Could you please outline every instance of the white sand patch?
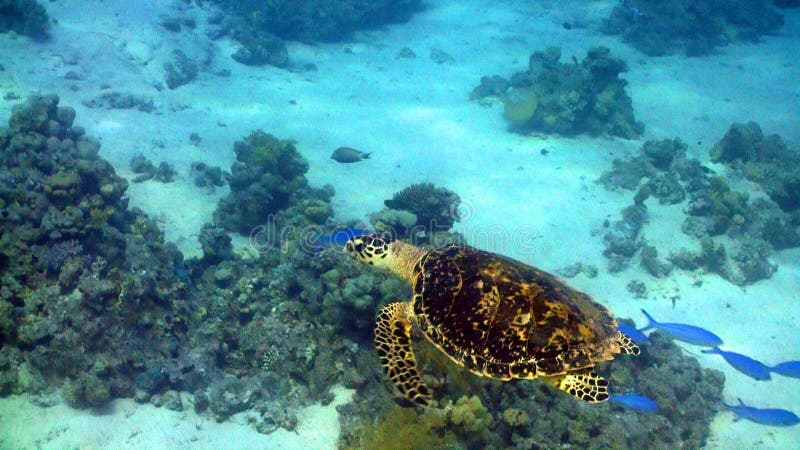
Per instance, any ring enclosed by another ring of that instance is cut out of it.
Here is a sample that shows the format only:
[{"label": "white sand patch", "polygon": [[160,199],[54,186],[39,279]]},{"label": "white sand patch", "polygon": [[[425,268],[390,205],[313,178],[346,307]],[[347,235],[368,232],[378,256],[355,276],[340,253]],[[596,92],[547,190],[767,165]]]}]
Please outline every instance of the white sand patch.
[{"label": "white sand patch", "polygon": [[332,388],[334,400],[327,405],[315,404],[304,409],[300,414],[296,430],[290,431],[281,428],[268,435],[259,434],[247,421],[247,413],[241,413],[221,424],[190,411],[178,412],[145,404],[139,404],[129,399],[117,399],[102,411],[76,410],[62,404],[44,408],[35,405],[25,396],[13,396],[0,399],[0,448],[83,449],[219,449],[225,448],[248,449],[335,449],[340,429],[336,407],[350,401],[354,391],[337,386]]}]

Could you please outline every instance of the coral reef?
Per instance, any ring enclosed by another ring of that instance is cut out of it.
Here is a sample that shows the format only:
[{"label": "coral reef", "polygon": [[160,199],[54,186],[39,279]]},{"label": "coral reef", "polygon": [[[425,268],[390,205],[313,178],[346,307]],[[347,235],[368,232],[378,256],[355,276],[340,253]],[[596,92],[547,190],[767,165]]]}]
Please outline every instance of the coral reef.
[{"label": "coral reef", "polygon": [[197,63],[193,62],[182,50],[174,50],[172,56],[172,60],[168,62],[164,63],[165,79],[165,83],[169,89],[175,89],[192,81],[197,77],[198,71]]},{"label": "coral reef", "polygon": [[784,211],[791,212],[800,210],[800,149],[791,147],[777,134],[765,136],[757,122],[733,123],[722,139],[713,146],[709,152],[712,161],[725,163],[741,173],[749,180],[761,184],[764,190]]},{"label": "coral reef", "polygon": [[614,272],[619,272],[626,268],[629,261],[635,254],[643,244],[639,234],[647,219],[647,208],[643,203],[637,203],[629,206],[622,210],[621,219],[610,224],[611,229],[605,234],[604,239],[606,247],[603,253],[609,260],[609,271]]},{"label": "coral reef", "polygon": [[230,33],[235,40],[241,45],[230,57],[241,64],[256,66],[265,65],[270,65],[278,67],[287,67],[290,61],[287,48],[285,42],[280,38],[266,31],[261,32],[251,26],[241,28],[231,28]]},{"label": "coral reef", "polygon": [[497,76],[481,78],[481,84],[472,91],[470,97],[479,101],[490,94],[502,98],[504,105],[504,114],[512,130],[523,133],[534,131],[572,135],[584,133],[595,135],[605,134],[630,139],[640,137],[645,125],[635,120],[631,100],[625,91],[626,81],[619,78],[619,74],[627,70],[626,62],[612,56],[606,47],[592,47],[587,51],[587,55],[580,63],[573,58],[572,63],[560,63],[561,51],[559,47],[551,47],[543,51],[535,52],[530,56],[528,70],[514,74],[508,82]]},{"label": "coral reef", "polygon": [[369,215],[369,220],[371,225],[378,231],[401,236],[409,236],[416,225],[418,221],[417,215],[409,211],[401,210],[397,210],[385,208]]},{"label": "coral reef", "polygon": [[174,181],[177,175],[177,171],[175,170],[174,166],[166,162],[162,161],[156,169],[153,178],[156,182],[157,181],[164,183],[169,183]]},{"label": "coral reef", "polygon": [[299,2],[287,0],[265,2],[253,0],[242,1],[222,0],[219,4],[230,13],[226,20],[220,20],[221,26],[219,34],[228,34],[241,45],[231,57],[238,62],[249,65],[262,65],[267,64],[279,67],[289,67],[290,61],[285,40],[297,40],[307,42],[332,41],[345,38],[357,29],[372,28],[388,23],[405,21],[422,6],[420,0],[353,0],[334,2],[320,0]]},{"label": "coral reef", "polygon": [[50,24],[50,20],[46,11],[36,0],[0,0],[0,33],[4,33],[10,31],[36,39],[44,39],[49,37]]},{"label": "coral reef", "polygon": [[126,93],[115,91],[104,92],[90,100],[85,100],[81,103],[90,108],[119,109],[135,109],[142,112],[150,113],[155,111],[155,107],[153,98],[138,94]]},{"label": "coral reef", "polygon": [[8,127],[0,130],[0,267],[2,274],[0,310],[11,312],[0,327],[2,344],[20,365],[16,372],[2,369],[6,391],[45,394],[54,386],[63,385],[64,400],[76,407],[97,406],[114,397],[134,394],[133,375],[151,366],[169,365],[186,347],[182,300],[186,287],[176,274],[183,258],[174,245],[166,244],[156,224],[136,210],[128,210],[124,195],[128,183],[116,175],[110,164],[98,157],[99,141],[85,135],[83,129],[73,125],[75,110],[61,105],[57,96],[36,96],[13,108]]},{"label": "coral reef", "polygon": [[[384,201],[385,206],[393,210],[407,211],[414,214],[417,219],[414,226],[425,232],[430,233],[449,230],[459,219],[458,210],[460,203],[460,197],[455,193],[445,188],[436,188],[433,183],[418,183],[409,186],[394,194],[392,198]],[[405,227],[400,217],[398,217],[397,223]],[[400,229],[395,231],[399,233]]]},{"label": "coral reef", "polygon": [[333,213],[329,202],[334,192],[330,186],[319,189],[311,188],[304,176],[308,169],[308,164],[298,151],[292,141],[279,139],[262,131],[254,131],[244,139],[236,142],[233,148],[237,158],[231,168],[231,174],[226,178],[232,192],[220,202],[213,216],[216,223],[226,229],[248,234],[255,228],[261,226],[282,228],[292,219],[296,225],[323,224]]},{"label": "coral reef", "polygon": [[389,23],[406,21],[421,5],[420,0],[351,0],[336,2],[320,0],[298,2],[287,0],[264,2],[255,0],[237,1],[226,0],[221,3],[233,11],[249,26],[256,30],[269,32],[283,39],[296,40],[308,42],[338,40],[348,36],[357,29],[374,27]]},{"label": "coral reef", "polygon": [[[785,198],[797,199],[797,189],[792,186],[800,177],[800,154],[792,150],[776,135],[765,138],[757,124],[735,124],[711,150],[712,160],[725,161],[753,181],[761,182],[765,192],[775,201],[760,199],[751,200],[747,193],[733,190],[725,178],[717,175],[694,159],[686,158],[686,145],[677,139],[645,142],[640,154],[613,161],[611,170],[602,174],[598,181],[608,189],[635,190],[634,205],[623,210],[623,220],[614,222],[612,228],[605,236],[610,271],[623,270],[641,247],[641,263],[653,276],[662,277],[669,273],[673,265],[684,270],[707,269],[738,285],[745,285],[771,276],[777,268],[767,258],[775,251],[800,245],[800,215]],[[697,240],[696,250],[685,249],[669,256],[667,262],[658,259],[658,249],[639,240],[642,214],[631,215],[635,206],[646,213],[646,200],[653,196],[662,204],[685,203],[684,211],[687,215],[682,226],[683,232]],[[749,174],[771,173],[769,178],[761,179]]]},{"label": "coral reef", "polygon": [[[198,235],[204,255],[186,262],[174,246],[166,243],[157,225],[138,210],[129,210],[124,195],[127,183],[116,175],[109,164],[97,156],[99,144],[74,125],[75,111],[58,105],[58,97],[44,95],[15,107],[7,128],[0,129],[0,261],[2,281],[0,293],[0,394],[25,392],[50,398],[56,385],[66,403],[79,408],[100,406],[114,398],[126,397],[176,410],[190,407],[219,421],[246,410],[254,427],[264,433],[296,427],[298,410],[311,402],[330,400],[329,388],[338,383],[355,389],[365,385],[374,366],[371,337],[377,307],[412,294],[402,281],[378,276],[339,252],[308,255],[293,237],[286,235],[284,245],[262,249],[258,258],[243,259],[232,250],[231,239],[222,228],[207,223]],[[275,225],[290,227],[327,216],[312,210],[330,211],[327,199],[318,205],[303,176],[307,167],[291,143],[256,133],[236,146],[241,159],[252,164],[253,177],[287,175],[303,195],[291,194]]]},{"label": "coral reef", "polygon": [[210,166],[200,161],[196,161],[191,163],[190,173],[196,187],[210,187],[212,190],[214,187],[223,186],[225,183],[221,168],[217,166]]},{"label": "coral reef", "polygon": [[702,2],[694,2],[667,0],[623,0],[612,11],[602,28],[605,33],[622,35],[623,40],[649,56],[661,56],[681,51],[690,56],[702,56],[711,53],[716,47],[739,41],[757,42],[761,36],[776,30],[783,25],[783,17],[768,0],[710,0]]},{"label": "coral reef", "polygon": [[177,172],[172,165],[166,162],[161,162],[158,167],[154,166],[152,162],[142,155],[138,154],[133,157],[129,163],[132,172],[139,175],[131,181],[135,183],[140,183],[152,179],[164,183],[173,182],[177,176]]}]

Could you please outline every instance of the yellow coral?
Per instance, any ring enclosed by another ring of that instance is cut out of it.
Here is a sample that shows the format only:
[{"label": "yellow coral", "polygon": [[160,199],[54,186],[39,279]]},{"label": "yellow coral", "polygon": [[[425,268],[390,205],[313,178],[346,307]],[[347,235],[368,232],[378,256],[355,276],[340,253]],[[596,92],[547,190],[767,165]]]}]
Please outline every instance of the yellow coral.
[{"label": "yellow coral", "polygon": [[452,406],[451,421],[454,425],[461,427],[465,432],[479,434],[484,433],[493,422],[492,416],[482,404],[480,398],[476,396],[469,397],[463,396],[457,400],[456,404]]},{"label": "yellow coral", "polygon": [[526,124],[530,121],[537,109],[538,105],[538,97],[533,88],[520,88],[512,90],[504,101],[504,115],[509,122],[515,126],[522,126]]},{"label": "yellow coral", "polygon": [[434,410],[428,411],[422,415],[418,415],[414,409],[393,405],[377,424],[367,423],[363,426],[353,442],[342,447],[347,448],[368,450],[373,449],[377,450],[392,449],[402,450],[425,449],[441,449],[450,448],[454,441],[454,436],[450,433],[440,431],[444,424],[441,414]]},{"label": "yellow coral", "polygon": [[523,425],[529,422],[529,417],[525,411],[515,408],[507,408],[503,413],[503,418],[506,423],[510,426],[514,427]]}]

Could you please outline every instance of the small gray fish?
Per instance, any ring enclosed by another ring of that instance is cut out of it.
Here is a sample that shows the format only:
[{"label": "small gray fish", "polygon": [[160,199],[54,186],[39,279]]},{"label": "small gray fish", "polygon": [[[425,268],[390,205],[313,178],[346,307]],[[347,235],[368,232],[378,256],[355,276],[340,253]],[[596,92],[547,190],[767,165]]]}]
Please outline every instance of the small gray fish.
[{"label": "small gray fish", "polygon": [[331,158],[338,162],[343,163],[352,163],[360,161],[364,159],[368,159],[371,153],[365,153],[355,149],[348,147],[339,147],[332,153]]}]

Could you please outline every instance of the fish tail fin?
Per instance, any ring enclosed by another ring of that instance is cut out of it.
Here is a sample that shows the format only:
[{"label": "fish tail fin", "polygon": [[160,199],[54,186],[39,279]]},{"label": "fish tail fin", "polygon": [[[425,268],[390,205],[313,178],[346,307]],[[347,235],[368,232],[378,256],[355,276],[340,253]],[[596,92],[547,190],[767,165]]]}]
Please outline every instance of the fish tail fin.
[{"label": "fish tail fin", "polygon": [[652,318],[652,316],[643,309],[640,311],[644,314],[648,321],[647,325],[643,328],[639,329],[639,331],[643,331],[648,330],[655,327],[658,323]]},{"label": "fish tail fin", "polygon": [[371,154],[372,153],[362,153],[362,159],[369,159]]},{"label": "fish tail fin", "polygon": [[729,404],[727,403],[723,400],[720,400],[721,404],[727,409],[730,410],[734,410],[736,407],[736,405]]}]

